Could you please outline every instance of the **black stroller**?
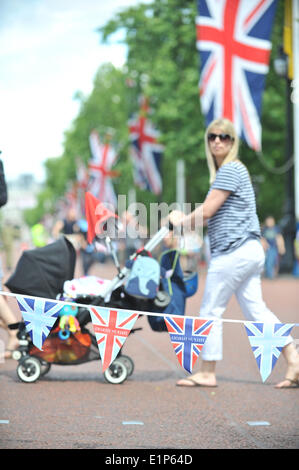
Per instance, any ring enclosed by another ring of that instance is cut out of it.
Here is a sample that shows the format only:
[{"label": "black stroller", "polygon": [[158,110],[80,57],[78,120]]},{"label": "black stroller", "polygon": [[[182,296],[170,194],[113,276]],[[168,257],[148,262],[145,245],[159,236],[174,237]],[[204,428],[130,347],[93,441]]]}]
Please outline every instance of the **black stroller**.
[{"label": "black stroller", "polygon": [[[61,338],[58,318],[45,342],[42,351],[34,346],[23,322],[11,326],[11,328],[18,328],[18,336],[20,343],[19,349],[13,353],[13,358],[18,361],[17,375],[23,382],[32,383],[48,372],[52,364],[65,365],[73,365],[100,359],[96,338],[87,326],[91,320],[89,310],[83,305],[92,305],[159,313],[164,311],[171,302],[171,298],[161,284],[155,299],[150,300],[129,295],[125,292],[124,284],[130,270],[129,266],[120,269],[114,254],[118,271],[117,275],[104,290],[100,296],[88,295],[78,296],[72,300],[80,305],[76,317],[81,328],[74,333],[69,333],[67,340]],[[44,247],[25,251],[22,255],[16,267],[15,271],[5,284],[11,292],[18,294],[70,301],[64,297],[64,285],[67,280],[72,280],[74,276],[76,253],[72,244],[66,237],[62,237],[58,240]],[[123,382],[134,372],[134,361],[120,350],[118,356],[104,372],[104,378],[108,383],[119,384]],[[144,247],[142,254],[151,252],[163,239],[168,232],[169,228],[163,227]],[[151,322],[151,317],[147,317],[153,330],[158,331],[163,331],[159,325],[156,329]],[[132,328],[131,334],[141,328]],[[180,288],[185,289],[183,283]]]}]

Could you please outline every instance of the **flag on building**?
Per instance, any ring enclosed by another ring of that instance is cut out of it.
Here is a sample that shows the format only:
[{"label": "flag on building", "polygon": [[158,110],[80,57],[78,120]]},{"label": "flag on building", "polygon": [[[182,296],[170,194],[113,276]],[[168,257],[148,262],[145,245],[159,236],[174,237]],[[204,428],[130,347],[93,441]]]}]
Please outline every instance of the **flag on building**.
[{"label": "flag on building", "polygon": [[29,334],[34,345],[40,350],[42,350],[42,345],[49,334],[60,312],[63,308],[64,304],[37,298],[29,298],[18,295],[16,297],[19,308],[25,323],[26,329]]},{"label": "flag on building", "polygon": [[96,338],[102,362],[103,373],[115,359],[128,336],[134,324],[138,317],[138,314],[123,310],[119,311],[116,310],[98,307],[92,307],[90,310],[91,317]]},{"label": "flag on building", "polygon": [[111,169],[116,162],[118,157],[114,149],[109,142],[102,143],[98,134],[94,129],[90,134],[89,140],[92,157],[88,164],[90,179],[88,188],[91,193],[102,202],[106,202],[113,205],[115,208],[117,205],[117,199],[111,180],[111,178],[118,176],[118,172],[111,170]]},{"label": "flag on building", "polygon": [[202,111],[205,116],[207,125],[216,118],[228,118],[234,123],[237,133],[252,148],[257,151],[261,150],[261,126],[260,122],[262,99],[266,75],[268,71],[271,48],[270,38],[277,0],[211,0],[198,0],[198,14],[196,22],[197,38],[197,46],[200,57],[200,79],[199,88]]},{"label": "flag on building", "polygon": [[149,108],[148,104],[148,100],[143,98],[139,115],[132,118],[129,122],[129,129],[131,146],[130,153],[133,164],[133,174],[135,184],[141,189],[150,191],[157,195],[162,192],[162,186],[161,167],[163,151],[163,146],[158,143],[159,133],[148,117]]},{"label": "flag on building", "polygon": [[274,367],[283,347],[289,342],[289,335],[294,325],[294,324],[261,323],[245,322],[244,324],[254,356],[256,360],[263,382],[264,382],[271,373]]},{"label": "flag on building", "polygon": [[165,316],[165,322],[170,335],[170,339],[177,357],[181,366],[190,373],[192,373],[192,369],[201,351],[213,324],[213,320],[205,320],[197,318],[184,317],[180,316]]}]

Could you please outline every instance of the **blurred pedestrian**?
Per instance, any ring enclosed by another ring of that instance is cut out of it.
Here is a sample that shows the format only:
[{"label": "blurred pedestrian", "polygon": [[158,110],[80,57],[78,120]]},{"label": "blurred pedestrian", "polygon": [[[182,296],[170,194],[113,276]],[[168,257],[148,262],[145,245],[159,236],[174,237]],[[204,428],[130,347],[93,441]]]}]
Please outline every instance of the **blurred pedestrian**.
[{"label": "blurred pedestrian", "polygon": [[[8,340],[4,354],[4,358],[7,359],[12,356],[12,351],[18,348],[19,342],[16,336],[17,334],[17,330],[10,330],[9,325],[17,322],[16,318],[2,294],[0,294],[0,326],[5,329],[8,335]],[[4,169],[2,160],[0,158],[0,207],[6,204],[8,199],[7,187],[5,177]],[[2,284],[3,274],[1,260],[0,258],[0,291],[2,291]]]},{"label": "blurred pedestrian", "polygon": [[5,260],[6,268],[9,272],[12,269],[13,265],[14,239],[15,241],[16,232],[15,228],[11,221],[7,220],[4,220],[0,230],[3,247],[5,254]]},{"label": "blurred pedestrian", "polygon": [[52,230],[52,236],[56,239],[61,235],[65,235],[73,244],[76,250],[80,249],[81,234],[76,211],[72,206],[67,209],[65,217],[56,221]]},{"label": "blurred pedestrian", "polygon": [[281,233],[279,228],[276,224],[275,220],[273,216],[268,215],[265,220],[262,229],[263,244],[265,252],[265,277],[270,279],[274,279],[279,272],[280,258],[282,256],[285,254],[285,246],[284,239]]},{"label": "blurred pedestrian", "polygon": [[147,231],[146,227],[142,226],[137,218],[129,211],[124,211],[121,216],[121,230],[122,236],[118,244],[121,252],[121,262],[123,263],[130,258],[130,256],[140,249],[145,244],[145,240],[147,235]]},{"label": "blurred pedestrian", "polygon": [[33,225],[31,229],[31,232],[32,242],[35,248],[40,248],[47,245],[48,244],[49,236],[45,227],[43,220],[40,220],[40,221]]},{"label": "blurred pedestrian", "polygon": [[182,237],[179,244],[180,246],[180,261],[184,272],[194,272],[198,270],[198,266],[200,257],[201,249],[203,245],[203,241],[201,237],[194,231],[186,231]]},{"label": "blurred pedestrian", "polygon": [[295,259],[294,263],[293,274],[295,277],[299,277],[299,222],[297,222],[296,229],[296,234],[294,242],[294,249]]},{"label": "blurred pedestrian", "polygon": [[80,246],[80,256],[81,256],[83,272],[84,276],[88,275],[91,268],[94,264],[101,263],[105,263],[107,255],[108,254],[107,249],[104,245],[99,243],[95,247],[95,243],[89,244],[87,240],[88,222],[84,219],[79,219],[78,224],[81,233]]},{"label": "blurred pedestrian", "polygon": [[[255,197],[248,170],[239,159],[239,139],[233,124],[226,119],[217,119],[209,125],[205,133],[205,146],[211,186],[204,202],[188,215],[174,210],[170,215],[170,221],[175,225],[189,226],[197,221],[207,222],[211,255],[200,313],[200,317],[217,320],[221,318],[232,295],[235,294],[238,301],[247,320],[258,322],[280,322],[276,316],[267,308],[262,298],[261,277],[265,260],[265,255],[261,243],[261,232],[256,210]],[[201,353],[201,370],[187,378],[178,381],[177,385],[189,387],[200,386],[217,387],[216,374],[216,362],[222,359],[222,321],[215,321]],[[276,385],[277,388],[288,388],[299,385],[299,355],[290,336],[286,340],[286,345],[281,351],[287,362],[287,372],[284,380]]]}]

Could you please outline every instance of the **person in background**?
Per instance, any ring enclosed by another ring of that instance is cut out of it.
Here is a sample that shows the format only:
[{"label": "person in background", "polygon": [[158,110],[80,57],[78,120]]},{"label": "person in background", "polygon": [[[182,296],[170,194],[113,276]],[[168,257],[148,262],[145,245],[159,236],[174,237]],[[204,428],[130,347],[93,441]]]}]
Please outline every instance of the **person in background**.
[{"label": "person in background", "polygon": [[108,252],[105,246],[99,243],[95,247],[95,243],[89,244],[87,240],[88,222],[83,219],[79,219],[78,224],[81,233],[80,248],[80,256],[81,256],[83,272],[84,276],[87,276],[92,266],[97,263],[105,263]]},{"label": "person in background", "polygon": [[136,217],[129,211],[124,211],[121,216],[120,220],[121,224],[121,232],[123,236],[120,239],[119,243],[119,247],[121,254],[121,263],[125,263],[131,256],[145,244],[147,235],[147,229],[140,224],[137,217]]},{"label": "person in background", "polygon": [[67,210],[65,218],[57,221],[54,225],[52,231],[52,235],[55,240],[61,235],[65,235],[73,244],[76,250],[80,250],[80,246],[81,236],[80,229],[77,218],[76,210],[70,206]]},{"label": "person in background", "polygon": [[297,222],[296,227],[296,234],[294,242],[294,251],[295,259],[294,263],[293,274],[295,277],[299,277],[299,222]]},{"label": "person in background", "polygon": [[284,240],[279,228],[276,224],[273,216],[269,216],[265,219],[262,231],[262,242],[265,252],[265,277],[271,279],[275,278],[279,271],[280,257],[285,254],[285,245]]},{"label": "person in background", "polygon": [[[8,335],[8,340],[4,354],[4,359],[11,358],[13,350],[17,348],[19,344],[17,337],[17,330],[10,330],[9,325],[18,322],[14,314],[8,304],[3,294],[0,294],[0,326],[5,329]],[[7,203],[8,197],[7,187],[5,177],[4,169],[2,160],[0,158],[0,207],[4,206]],[[1,259],[0,260],[0,292],[4,288],[2,287],[3,273]]]},{"label": "person in background", "polygon": [[13,224],[10,220],[5,220],[1,225],[0,229],[1,239],[3,246],[3,247],[5,254],[6,270],[11,271],[13,267],[14,249],[14,241],[16,237],[16,232],[15,228]]},{"label": "person in background", "polygon": [[42,220],[32,226],[31,231],[32,242],[35,248],[40,248],[46,245],[47,245],[49,237],[44,224]]}]

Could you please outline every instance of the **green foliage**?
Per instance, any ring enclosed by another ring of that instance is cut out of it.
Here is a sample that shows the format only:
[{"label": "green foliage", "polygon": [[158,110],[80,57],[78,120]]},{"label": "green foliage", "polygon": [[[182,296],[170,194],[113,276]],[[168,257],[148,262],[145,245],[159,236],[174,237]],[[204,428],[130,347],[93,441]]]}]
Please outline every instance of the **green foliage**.
[{"label": "green foliage", "polygon": [[[176,174],[176,160],[183,158],[186,164],[187,200],[193,203],[203,201],[208,188],[208,173],[205,157],[203,138],[205,123],[201,112],[198,92],[199,70],[199,57],[196,47],[195,19],[197,14],[195,0],[154,0],[150,5],[141,4],[120,13],[99,30],[102,40],[109,41],[117,31],[124,31],[124,41],[128,49],[126,66],[120,71],[108,63],[100,67],[94,81],[94,87],[90,96],[85,97],[78,93],[76,97],[80,102],[80,110],[70,129],[65,132],[64,149],[63,155],[55,159],[49,159],[46,163],[47,177],[44,190],[39,200],[39,207],[47,205],[54,208],[55,200],[63,195],[68,183],[76,178],[76,160],[78,156],[85,164],[90,158],[88,138],[91,130],[95,128],[103,138],[108,127],[113,129],[113,141],[118,145],[119,159],[115,169],[121,171],[121,176],[113,182],[118,194],[127,194],[129,188],[133,186],[131,165],[128,155],[128,133],[127,122],[130,115],[138,110],[138,98],[141,92],[149,97],[152,111],[151,118],[161,133],[161,142],[165,147],[163,163],[163,195],[159,199],[169,203],[175,202]],[[263,155],[259,156],[244,144],[241,148],[241,158],[248,167],[257,188],[259,212],[261,219],[270,211],[278,218],[283,212],[285,175],[268,169],[283,166],[286,158],[286,80],[277,77],[273,69],[273,59],[278,53],[282,40],[283,16],[283,2],[279,1],[272,38],[273,48],[269,72],[267,76],[262,109]],[[147,204],[158,199],[149,192],[137,190],[137,199]]]},{"label": "green foliage", "polygon": [[200,108],[198,92],[199,68],[198,55],[196,48],[196,32],[195,28],[196,2],[183,0],[157,0],[150,5],[142,5],[138,7],[121,13],[101,30],[104,39],[108,37],[118,29],[122,28],[127,32],[125,41],[128,46],[128,56],[127,60],[128,74],[137,78],[139,88],[149,97],[153,112],[151,117],[161,133],[161,142],[165,147],[163,166],[163,201],[170,203],[175,201],[176,175],[176,160],[183,158],[186,162],[186,177],[193,184],[187,185],[187,193],[188,201],[202,201],[207,188],[207,171],[203,146],[204,123]]}]

